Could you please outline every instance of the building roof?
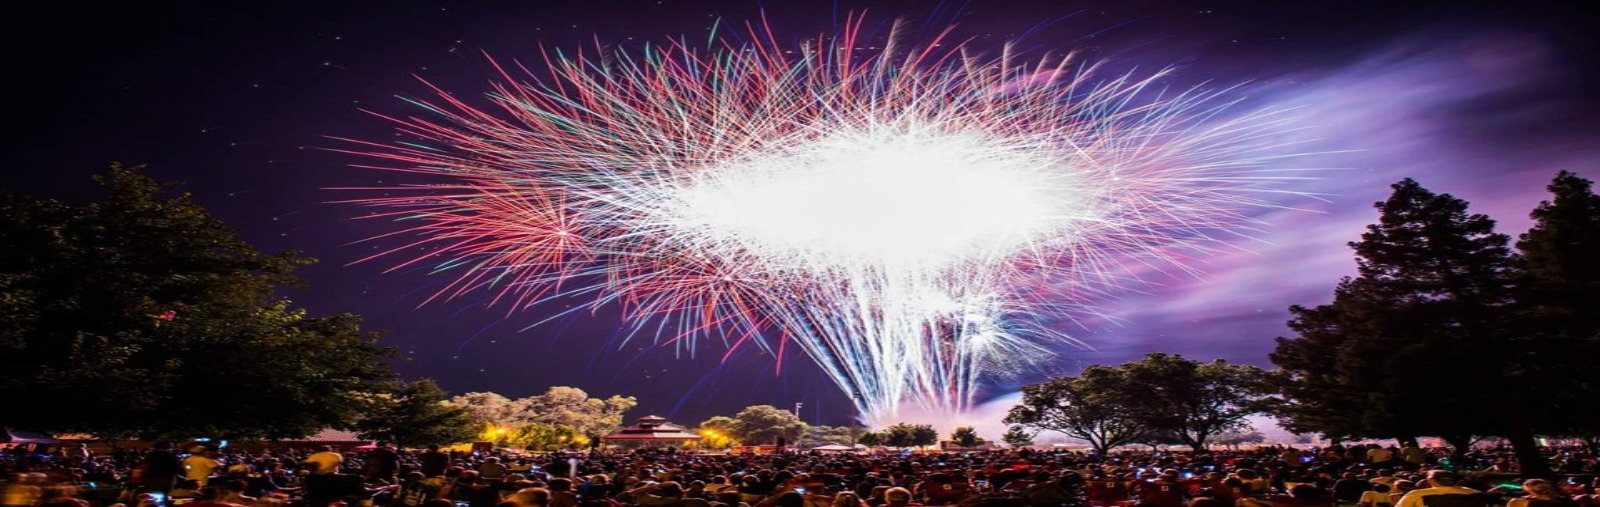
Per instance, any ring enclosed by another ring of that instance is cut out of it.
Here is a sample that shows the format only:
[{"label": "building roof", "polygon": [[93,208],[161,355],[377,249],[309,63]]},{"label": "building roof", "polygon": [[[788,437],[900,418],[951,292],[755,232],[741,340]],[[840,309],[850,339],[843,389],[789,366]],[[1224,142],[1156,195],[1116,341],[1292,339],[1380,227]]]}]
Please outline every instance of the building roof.
[{"label": "building roof", "polygon": [[661,417],[652,415],[640,418],[635,424],[602,437],[602,441],[633,440],[656,441],[677,441],[700,440],[700,436],[689,431],[684,427],[668,423],[666,419]]}]

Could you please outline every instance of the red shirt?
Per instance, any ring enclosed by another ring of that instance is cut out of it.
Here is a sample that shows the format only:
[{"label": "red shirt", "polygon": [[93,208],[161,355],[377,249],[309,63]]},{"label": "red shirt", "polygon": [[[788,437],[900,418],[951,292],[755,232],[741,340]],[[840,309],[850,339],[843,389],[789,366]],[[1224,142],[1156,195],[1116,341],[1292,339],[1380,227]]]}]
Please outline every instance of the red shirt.
[{"label": "red shirt", "polygon": [[1088,494],[1090,503],[1094,505],[1110,505],[1127,499],[1127,493],[1124,483],[1118,481],[1104,480],[1093,480],[1088,482]]},{"label": "red shirt", "polygon": [[1137,489],[1142,503],[1152,507],[1184,507],[1183,486],[1178,484],[1164,482],[1151,481],[1138,483]]}]

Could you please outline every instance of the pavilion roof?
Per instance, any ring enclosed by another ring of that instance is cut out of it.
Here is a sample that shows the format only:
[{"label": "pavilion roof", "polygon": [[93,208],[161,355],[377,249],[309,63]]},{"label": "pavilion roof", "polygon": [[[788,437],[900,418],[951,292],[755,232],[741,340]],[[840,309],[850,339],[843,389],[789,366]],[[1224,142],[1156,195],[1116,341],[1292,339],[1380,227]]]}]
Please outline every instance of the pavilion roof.
[{"label": "pavilion roof", "polygon": [[689,431],[684,427],[668,423],[666,419],[661,417],[652,415],[640,418],[635,424],[602,437],[602,441],[623,440],[656,440],[660,441],[699,440],[700,436]]}]

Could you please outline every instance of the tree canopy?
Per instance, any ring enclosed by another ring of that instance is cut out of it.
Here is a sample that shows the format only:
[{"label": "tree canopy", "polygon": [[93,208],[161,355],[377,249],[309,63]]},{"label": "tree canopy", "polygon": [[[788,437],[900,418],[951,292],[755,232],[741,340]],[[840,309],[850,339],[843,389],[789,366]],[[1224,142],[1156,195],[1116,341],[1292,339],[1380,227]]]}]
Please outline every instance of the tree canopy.
[{"label": "tree canopy", "polygon": [[956,445],[965,448],[972,448],[987,442],[978,435],[974,427],[968,426],[954,428],[950,436],[950,440]]},{"label": "tree canopy", "polygon": [[[1468,213],[1468,203],[1447,194],[1434,194],[1409,178],[1395,184],[1390,198],[1375,204],[1380,218],[1351,246],[1357,254],[1358,276],[1341,280],[1331,303],[1309,308],[1295,305],[1289,327],[1297,336],[1279,338],[1271,359],[1288,373],[1281,389],[1288,402],[1280,410],[1291,430],[1320,432],[1331,437],[1408,438],[1425,435],[1443,437],[1462,453],[1476,435],[1504,436],[1512,442],[1527,475],[1542,475],[1548,472],[1533,434],[1593,434],[1594,428],[1574,428],[1575,421],[1594,421],[1595,372],[1597,310],[1600,206],[1587,181],[1563,171],[1549,187],[1556,199],[1541,204],[1532,214],[1536,224],[1516,243],[1521,255],[1508,248],[1509,237],[1494,231],[1495,222],[1485,215]],[[1499,411],[1507,402],[1523,408]]]},{"label": "tree canopy", "polygon": [[553,386],[541,394],[515,400],[493,392],[472,392],[451,398],[452,403],[465,409],[475,422],[509,430],[536,424],[552,427],[561,426],[570,427],[587,436],[605,435],[621,427],[625,412],[637,404],[636,398],[617,395],[606,398],[591,398],[584,390],[566,386]]},{"label": "tree canopy", "polygon": [[1008,426],[1007,430],[1002,436],[1002,441],[1013,447],[1027,447],[1033,445],[1034,442],[1035,432],[1028,430],[1025,426],[1012,424]]},{"label": "tree canopy", "polygon": [[805,431],[809,425],[790,412],[770,405],[755,405],[743,409],[733,417],[735,423],[732,429],[736,439],[746,444],[755,445],[785,443],[794,443]]},{"label": "tree canopy", "polygon": [[938,444],[939,434],[930,424],[916,424],[898,423],[879,431],[880,435],[875,440],[882,445],[890,447],[924,447]]},{"label": "tree canopy", "polygon": [[1530,214],[1536,223],[1515,243],[1522,255],[1517,260],[1521,318],[1517,324],[1522,331],[1518,375],[1529,383],[1522,393],[1537,393],[1532,397],[1523,399],[1524,405],[1545,408],[1539,413],[1528,415],[1538,417],[1540,429],[1548,434],[1587,437],[1594,441],[1600,432],[1600,380],[1600,334],[1600,198],[1592,190],[1592,182],[1562,170],[1548,187],[1553,199],[1541,203]]},{"label": "tree canopy", "polygon": [[1122,369],[1096,365],[1087,368],[1075,377],[1062,377],[1024,386],[1022,403],[1012,408],[1003,421],[1019,431],[1021,426],[1059,432],[1069,437],[1085,440],[1098,452],[1102,454],[1118,446],[1137,442],[1148,431],[1132,406],[1142,387],[1130,384],[1129,376]]},{"label": "tree canopy", "polygon": [[79,204],[0,192],[0,274],[0,302],[4,302],[0,350],[0,397],[28,410],[6,410],[4,424],[51,432],[85,432],[102,436],[260,438],[298,437],[352,423],[375,384],[391,377],[376,335],[360,329],[360,318],[350,313],[314,318],[277,294],[280,289],[298,285],[292,271],[314,261],[296,252],[265,254],[237,238],[231,229],[184,194],[135,170],[116,165],[95,180],[106,193],[104,200]]},{"label": "tree canopy", "polygon": [[400,447],[416,447],[435,444],[444,445],[469,441],[474,438],[473,423],[466,410],[447,401],[443,390],[431,380],[421,379],[398,387],[391,392],[377,395],[370,400],[366,415],[355,425],[364,438],[391,442]]},{"label": "tree canopy", "polygon": [[1005,423],[1061,432],[1070,437],[1086,440],[1100,453],[1129,443],[1151,443],[1164,436],[1197,449],[1203,449],[1211,437],[1241,426],[1247,416],[1265,411],[1269,400],[1271,374],[1253,366],[1233,364],[1220,360],[1205,363],[1166,353],[1151,353],[1143,359],[1114,367],[1091,366],[1075,377],[1062,377],[1024,387],[1022,403],[1014,407],[1005,419]]}]

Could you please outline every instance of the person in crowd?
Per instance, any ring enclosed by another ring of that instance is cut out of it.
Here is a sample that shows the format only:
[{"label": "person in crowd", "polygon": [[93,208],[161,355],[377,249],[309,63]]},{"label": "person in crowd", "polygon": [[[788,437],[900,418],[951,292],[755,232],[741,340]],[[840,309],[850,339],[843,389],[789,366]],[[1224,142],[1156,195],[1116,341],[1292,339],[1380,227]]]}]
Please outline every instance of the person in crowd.
[{"label": "person in crowd", "polygon": [[0,507],[31,507],[37,503],[42,494],[42,489],[33,479],[31,474],[15,473],[4,487],[0,489]]},{"label": "person in crowd", "polygon": [[1238,505],[1242,507],[1335,507],[1335,500],[1328,492],[1312,484],[1297,484],[1290,488],[1287,495],[1269,495],[1258,498],[1247,498],[1240,501]]},{"label": "person in crowd", "polygon": [[1358,507],[1392,507],[1391,492],[1391,488],[1389,485],[1380,483],[1373,483],[1371,489],[1363,492],[1361,497],[1357,500]]},{"label": "person in crowd", "polygon": [[311,474],[333,474],[338,472],[344,461],[344,457],[341,454],[334,451],[331,446],[324,445],[317,448],[317,452],[305,458],[302,463],[307,464]]},{"label": "person in crowd", "polygon": [[912,502],[913,496],[908,489],[901,487],[893,487],[886,490],[884,494],[885,505],[891,507],[905,507],[919,505]]},{"label": "person in crowd", "polygon": [[[1427,476],[1428,487],[1416,489],[1407,493],[1396,503],[1394,507],[1481,507],[1486,501],[1479,490],[1459,486],[1460,478],[1455,472],[1444,470],[1431,470]],[[1449,498],[1426,499],[1437,496]]]},{"label": "person in crowd", "polygon": [[829,507],[867,507],[867,505],[855,492],[845,492],[835,495]]},{"label": "person in crowd", "polygon": [[179,477],[183,475],[185,471],[182,463],[176,455],[171,451],[172,445],[167,442],[157,442],[154,446],[153,450],[146,454],[141,474],[144,490],[165,493],[170,491]]},{"label": "person in crowd", "polygon": [[513,494],[508,500],[517,507],[549,507],[552,498],[551,491],[545,488],[532,487],[522,489]]},{"label": "person in crowd", "polygon": [[184,476],[187,480],[196,482],[199,487],[204,488],[215,473],[217,469],[222,468],[223,464],[212,458],[210,450],[203,446],[196,446],[188,450],[191,454],[181,460],[185,471]]},{"label": "person in crowd", "polygon": [[1184,494],[1184,488],[1179,484],[1177,475],[1163,473],[1152,479],[1136,482],[1134,490],[1138,497],[1139,505],[1151,507],[1184,507],[1185,503]]},{"label": "person in crowd", "polygon": [[1362,480],[1356,472],[1344,472],[1338,480],[1333,483],[1333,496],[1336,501],[1346,503],[1355,503],[1359,502],[1364,493],[1371,489],[1373,483],[1367,480]]},{"label": "person in crowd", "polygon": [[395,484],[400,467],[400,455],[389,443],[380,441],[375,447],[367,452],[364,458],[366,481],[370,483]]},{"label": "person in crowd", "polygon": [[550,494],[549,507],[578,507],[580,500],[574,489],[574,483],[568,478],[557,477],[552,479],[548,483],[547,488]]},{"label": "person in crowd", "polygon": [[269,503],[260,498],[247,495],[249,487],[248,481],[236,478],[228,478],[215,481],[216,485],[221,491],[222,495],[218,500],[224,503],[236,504],[248,507],[258,507]]},{"label": "person in crowd", "polygon": [[1394,486],[1390,494],[1390,498],[1389,503],[1392,505],[1396,504],[1406,494],[1416,489],[1416,482],[1408,479],[1402,479],[1394,481]]},{"label": "person in crowd", "polygon": [[479,477],[485,481],[499,481],[504,479],[509,470],[508,467],[501,463],[499,457],[492,457],[485,458],[484,462],[477,470]]},{"label": "person in crowd", "polygon": [[1394,457],[1394,450],[1377,444],[1371,444],[1366,453],[1366,461],[1371,464],[1374,468],[1385,468],[1390,466]]},{"label": "person in crowd", "polygon": [[1415,470],[1427,464],[1427,456],[1425,451],[1419,447],[1417,443],[1413,441],[1407,441],[1401,449],[1401,458],[1404,465],[1408,470]]},{"label": "person in crowd", "polygon": [[1576,507],[1578,503],[1560,491],[1552,482],[1542,479],[1531,479],[1523,482],[1522,486],[1527,496],[1511,499],[1506,503],[1506,507]]}]

